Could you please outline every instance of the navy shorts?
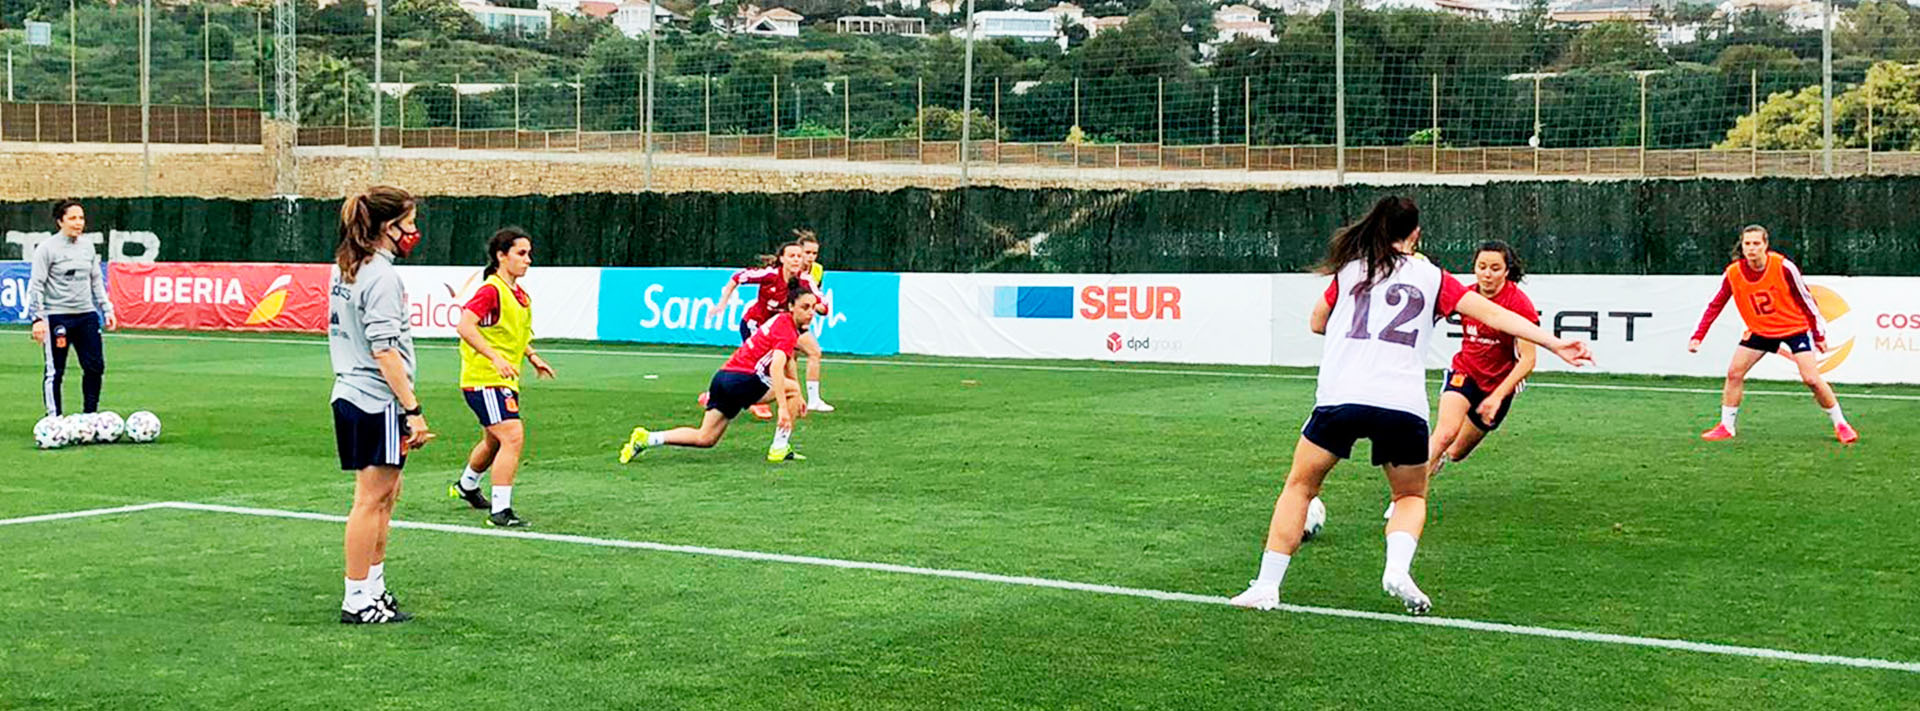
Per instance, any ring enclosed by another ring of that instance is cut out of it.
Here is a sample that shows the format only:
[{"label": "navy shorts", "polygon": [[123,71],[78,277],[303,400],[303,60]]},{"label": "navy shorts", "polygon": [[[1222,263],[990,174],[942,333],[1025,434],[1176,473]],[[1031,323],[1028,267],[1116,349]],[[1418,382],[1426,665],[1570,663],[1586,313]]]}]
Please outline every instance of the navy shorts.
[{"label": "navy shorts", "polygon": [[1505,398],[1491,421],[1483,420],[1477,409],[1491,393],[1482,389],[1469,375],[1448,371],[1443,392],[1456,392],[1464,396],[1468,403],[1467,418],[1472,424],[1483,432],[1492,432],[1500,426],[1508,414],[1516,393]]},{"label": "navy shorts", "polygon": [[741,411],[759,403],[768,392],[770,386],[754,374],[723,370],[715,374],[710,384],[706,409],[717,411],[730,420],[738,416]]},{"label": "navy shorts", "polygon": [[519,420],[520,416],[517,391],[504,387],[488,387],[463,390],[466,402],[477,417],[482,427],[489,427],[510,420]]},{"label": "navy shorts", "polygon": [[404,467],[406,459],[404,441],[409,433],[409,429],[396,403],[390,403],[385,409],[369,414],[345,399],[337,399],[332,402],[338,453],[342,470],[357,471],[373,466]]},{"label": "navy shorts", "polygon": [[1748,334],[1739,344],[1740,346],[1765,353],[1776,353],[1782,345],[1787,346],[1791,352],[1795,354],[1814,351],[1815,347],[1809,333],[1803,332],[1794,335],[1778,338],[1767,337],[1756,334]]},{"label": "navy shorts", "polygon": [[1347,404],[1316,407],[1302,431],[1304,438],[1343,459],[1351,458],[1353,444],[1360,439],[1371,439],[1373,464],[1379,466],[1406,466],[1425,465],[1428,460],[1428,425],[1425,419],[1409,413],[1367,405]]}]

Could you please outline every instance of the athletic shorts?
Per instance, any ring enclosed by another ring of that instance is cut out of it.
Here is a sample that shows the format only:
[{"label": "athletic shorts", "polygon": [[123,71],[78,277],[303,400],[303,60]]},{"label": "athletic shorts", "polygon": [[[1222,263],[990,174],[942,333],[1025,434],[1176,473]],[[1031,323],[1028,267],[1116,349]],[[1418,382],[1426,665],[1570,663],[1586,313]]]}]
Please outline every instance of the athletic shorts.
[{"label": "athletic shorts", "polygon": [[409,433],[409,429],[396,403],[390,403],[385,409],[369,414],[345,399],[336,399],[332,403],[338,452],[341,468],[345,471],[357,471],[373,466],[405,467],[406,453],[403,443]]},{"label": "athletic shorts", "polygon": [[1500,426],[1508,414],[1516,394],[1505,397],[1491,422],[1484,420],[1479,413],[1479,407],[1491,393],[1480,388],[1477,382],[1466,374],[1448,371],[1443,392],[1455,392],[1464,396],[1468,403],[1467,418],[1472,424],[1483,432],[1492,432]]},{"label": "athletic shorts", "polygon": [[508,420],[519,420],[520,416],[517,391],[504,387],[487,387],[485,388],[463,389],[466,402],[477,417],[482,427],[490,427]]},{"label": "athletic shorts", "polygon": [[1360,439],[1372,440],[1372,464],[1379,466],[1405,466],[1424,465],[1428,460],[1428,425],[1425,419],[1409,413],[1367,405],[1347,404],[1316,407],[1301,433],[1306,439],[1343,459],[1351,458],[1353,444]]},{"label": "athletic shorts", "polygon": [[721,370],[714,375],[708,393],[706,409],[717,411],[730,420],[738,416],[741,411],[759,403],[768,392],[769,386],[755,374]]},{"label": "athletic shorts", "polygon": [[1779,338],[1768,337],[1749,333],[1739,344],[1740,346],[1765,353],[1775,353],[1783,345],[1787,346],[1791,352],[1795,354],[1814,351],[1815,347],[1809,333],[1802,332],[1797,334]]}]

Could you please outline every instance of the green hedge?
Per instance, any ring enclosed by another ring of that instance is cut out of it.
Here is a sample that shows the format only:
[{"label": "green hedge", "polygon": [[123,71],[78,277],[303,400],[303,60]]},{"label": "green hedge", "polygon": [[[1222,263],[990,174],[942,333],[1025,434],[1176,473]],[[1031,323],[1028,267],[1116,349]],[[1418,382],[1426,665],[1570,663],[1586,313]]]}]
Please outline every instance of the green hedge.
[{"label": "green hedge", "polygon": [[[551,265],[668,266],[746,264],[800,227],[814,228],[826,242],[825,260],[835,268],[902,271],[1221,272],[1289,272],[1311,267],[1335,227],[1356,217],[1381,195],[1399,192],[1421,202],[1425,226],[1424,252],[1459,270],[1480,240],[1511,240],[1536,273],[1698,274],[1715,272],[1725,264],[1739,227],[1756,221],[1773,229],[1776,245],[1812,273],[1843,275],[1920,275],[1920,212],[1909,195],[1920,194],[1920,178],[1888,178],[1835,180],[1508,182],[1474,186],[1347,187],[1257,191],[904,190],[892,192],[599,194],[511,197],[445,197],[426,200],[420,220],[428,238],[414,264],[481,264],[486,237],[498,226],[517,224],[537,235],[536,262]],[[158,232],[163,261],[329,261],[340,200],[256,201],[146,198],[87,200],[92,228]],[[0,226],[7,230],[48,231],[47,203],[0,203]],[[18,246],[0,246],[0,258],[18,258]]]}]

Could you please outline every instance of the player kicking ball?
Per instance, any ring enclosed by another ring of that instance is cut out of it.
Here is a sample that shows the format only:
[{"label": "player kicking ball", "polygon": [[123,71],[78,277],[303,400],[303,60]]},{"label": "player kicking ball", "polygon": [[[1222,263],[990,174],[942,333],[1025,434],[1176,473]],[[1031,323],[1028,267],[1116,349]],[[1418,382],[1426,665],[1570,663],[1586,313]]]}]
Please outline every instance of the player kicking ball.
[{"label": "player kicking ball", "polygon": [[1858,434],[1846,420],[1832,388],[1821,377],[1815,351],[1827,352],[1825,323],[1796,264],[1769,248],[1769,232],[1761,225],[1751,225],[1742,229],[1734,261],[1726,268],[1721,289],[1711,301],[1688,345],[1689,352],[1697,352],[1707,333],[1730,299],[1734,302],[1748,330],[1732,356],[1724,385],[1720,423],[1700,436],[1709,442],[1735,438],[1736,417],[1743,397],[1746,374],[1768,353],[1788,353],[1819,407],[1829,416],[1837,440],[1848,445],[1858,440]]},{"label": "player kicking ball", "polygon": [[731,423],[745,408],[775,400],[780,404],[775,434],[766,458],[772,463],[806,459],[792,449],[790,441],[795,419],[806,415],[804,396],[798,384],[795,350],[801,334],[808,329],[820,300],[812,291],[796,289],[787,291],[784,311],[776,314],[743,343],[713,377],[708,391],[702,398],[706,411],[700,427],[681,427],[654,433],[643,427],[634,428],[627,443],[620,449],[619,460],[623,465],[653,447],[666,445],[709,449],[719,443]]}]

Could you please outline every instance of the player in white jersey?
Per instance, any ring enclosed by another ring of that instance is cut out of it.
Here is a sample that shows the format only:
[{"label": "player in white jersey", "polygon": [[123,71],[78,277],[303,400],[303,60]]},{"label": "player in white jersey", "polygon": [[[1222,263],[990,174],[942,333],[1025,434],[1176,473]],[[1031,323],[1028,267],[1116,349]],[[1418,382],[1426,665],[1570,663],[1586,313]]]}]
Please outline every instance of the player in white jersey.
[{"label": "player in white jersey", "polygon": [[1322,299],[1316,302],[1310,323],[1313,332],[1326,335],[1315,407],[1296,444],[1290,472],[1275,506],[1258,576],[1243,593],[1230,600],[1236,606],[1267,610],[1277,608],[1284,570],[1299,547],[1310,504],[1330,470],[1363,438],[1371,440],[1373,463],[1385,470],[1395,503],[1395,513],[1386,526],[1386,560],[1382,589],[1401,600],[1410,614],[1425,614],[1432,604],[1410,577],[1410,564],[1425,521],[1428,449],[1428,408],[1424,356],[1437,319],[1455,312],[1476,319],[1492,328],[1543,345],[1573,365],[1592,362],[1586,343],[1561,339],[1464,286],[1433,264],[1412,257],[1420,237],[1417,206],[1409,199],[1391,196],[1381,199],[1364,219],[1334,234],[1324,268],[1336,277]]}]

